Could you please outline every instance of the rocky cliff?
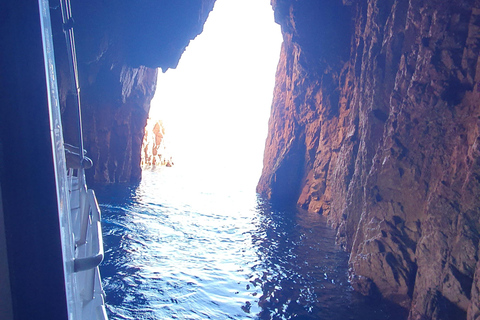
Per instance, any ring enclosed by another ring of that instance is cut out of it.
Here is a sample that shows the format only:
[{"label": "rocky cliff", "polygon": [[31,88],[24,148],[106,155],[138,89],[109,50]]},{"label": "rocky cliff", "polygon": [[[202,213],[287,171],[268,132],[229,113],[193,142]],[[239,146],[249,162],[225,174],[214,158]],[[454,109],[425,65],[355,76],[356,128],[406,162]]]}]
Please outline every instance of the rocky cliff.
[{"label": "rocky cliff", "polygon": [[[179,0],[173,1],[163,0],[121,1],[102,0],[104,1],[86,2],[73,1],[72,6],[74,21],[73,25],[76,35],[78,61],[84,124],[85,148],[95,164],[95,170],[87,170],[87,178],[91,181],[102,183],[128,182],[140,179],[141,148],[151,100],[155,92],[158,67],[165,71],[176,66],[189,41],[202,32],[204,23],[216,0]],[[65,89],[61,89],[63,100],[67,100],[68,95]]]},{"label": "rocky cliff", "polygon": [[351,281],[355,289],[365,294],[382,296],[410,310],[409,319],[480,319],[480,265],[479,261],[480,195],[480,0],[426,0],[306,1],[274,0],[275,18],[281,24],[284,38],[275,89],[264,160],[264,168],[257,190],[275,202],[295,203],[304,208],[325,215],[337,230],[337,241],[352,254],[349,261]]}]

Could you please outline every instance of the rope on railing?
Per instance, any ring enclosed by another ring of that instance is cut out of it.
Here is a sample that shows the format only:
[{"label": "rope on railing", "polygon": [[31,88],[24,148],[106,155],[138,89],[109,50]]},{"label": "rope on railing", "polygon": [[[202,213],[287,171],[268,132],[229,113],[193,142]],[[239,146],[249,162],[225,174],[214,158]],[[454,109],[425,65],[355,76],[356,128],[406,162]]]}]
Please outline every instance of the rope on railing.
[{"label": "rope on railing", "polygon": [[[79,150],[84,150],[81,107],[80,98],[80,89],[78,75],[77,57],[76,55],[75,40],[73,28],[74,21],[72,16],[70,0],[60,0],[60,3],[62,15],[63,27],[66,39],[67,52],[69,65],[71,72],[71,90],[74,96],[75,105],[77,113],[78,137]],[[84,156],[83,152],[79,152],[80,159],[80,163],[83,163]]]}]

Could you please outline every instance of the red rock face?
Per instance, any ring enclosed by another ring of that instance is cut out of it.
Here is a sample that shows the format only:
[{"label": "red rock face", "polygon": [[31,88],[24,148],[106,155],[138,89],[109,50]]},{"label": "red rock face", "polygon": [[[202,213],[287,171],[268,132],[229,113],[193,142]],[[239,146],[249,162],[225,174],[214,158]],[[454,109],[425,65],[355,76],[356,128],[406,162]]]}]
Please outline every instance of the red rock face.
[{"label": "red rock face", "polygon": [[171,167],[173,164],[173,159],[168,152],[166,147],[165,140],[165,129],[161,120],[158,120],[154,122],[150,119],[147,121],[147,125],[145,129],[145,133],[142,146],[142,153],[141,166],[144,168],[154,168],[158,166],[164,166]]},{"label": "red rock face", "polygon": [[[277,20],[282,26],[284,38],[264,159],[264,169],[257,190],[274,201],[293,202],[306,209],[324,214],[338,231],[337,240],[351,253],[350,264],[352,286],[364,294],[380,294],[410,310],[409,319],[475,319],[479,317],[479,289],[480,173],[480,86],[480,1],[359,1],[344,7],[328,0],[317,6],[307,1],[278,1],[273,2]],[[342,26],[330,25],[340,33],[336,36],[321,35],[326,26],[319,23],[332,11],[352,18],[337,19],[337,24],[353,23],[347,31]],[[337,55],[328,48],[342,48],[342,37],[350,51],[346,56],[339,50]]]},{"label": "red rock face", "polygon": [[84,116],[86,120],[84,128],[85,145],[95,164],[93,175],[94,181],[104,183],[126,182],[139,179],[141,175],[140,163],[141,157],[140,152],[143,140],[144,130],[150,106],[150,101],[154,96],[157,73],[156,69],[147,68],[142,66],[138,68],[133,68],[123,65],[110,69],[110,75],[118,80],[114,83],[96,80],[91,84],[85,84],[83,88],[82,103]]}]

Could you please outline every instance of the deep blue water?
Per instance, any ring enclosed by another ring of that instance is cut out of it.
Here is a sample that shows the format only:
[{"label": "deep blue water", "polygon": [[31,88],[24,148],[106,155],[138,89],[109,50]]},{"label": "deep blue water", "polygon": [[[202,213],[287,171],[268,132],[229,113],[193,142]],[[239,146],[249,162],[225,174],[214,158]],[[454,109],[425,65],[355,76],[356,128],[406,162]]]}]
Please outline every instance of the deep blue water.
[{"label": "deep blue water", "polygon": [[141,183],[136,185],[113,186],[96,189],[102,211],[106,257],[101,267],[109,319],[363,319],[404,319],[404,315],[383,302],[370,300],[353,291],[347,280],[347,267],[348,255],[334,244],[334,234],[320,215],[290,210],[273,209],[267,202],[257,197],[252,187],[229,178],[219,181],[211,178],[206,171],[193,180],[190,175],[173,168],[164,168],[157,171],[145,171]]}]

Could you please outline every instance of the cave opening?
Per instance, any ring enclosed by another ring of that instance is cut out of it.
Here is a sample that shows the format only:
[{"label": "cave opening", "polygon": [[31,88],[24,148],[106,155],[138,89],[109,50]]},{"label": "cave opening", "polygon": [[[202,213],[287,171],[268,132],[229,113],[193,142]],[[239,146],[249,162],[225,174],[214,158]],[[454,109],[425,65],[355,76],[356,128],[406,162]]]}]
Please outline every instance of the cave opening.
[{"label": "cave opening", "polygon": [[142,152],[142,160],[144,171],[160,165],[174,165],[180,170],[189,170],[189,174],[209,171],[211,179],[226,177],[230,180],[249,182],[253,191],[261,173],[263,152],[267,131],[274,86],[276,68],[278,63],[282,38],[280,26],[274,22],[273,11],[268,1],[225,1],[216,1],[214,9],[210,14],[202,33],[189,44],[176,69],[170,69],[163,74],[159,69],[156,93],[152,101]]},{"label": "cave opening", "polygon": [[[264,239],[263,217],[257,214],[258,199],[255,188],[262,170],[264,149],[275,83],[275,74],[280,54],[282,38],[280,27],[274,21],[273,11],[268,0],[218,0],[205,25],[203,31],[186,49],[177,67],[159,75],[146,130],[146,138],[161,136],[158,153],[163,153],[156,166],[144,165],[140,183],[127,188],[114,186],[105,189],[100,196],[107,235],[106,250],[109,254],[103,264],[102,275],[106,282],[107,306],[110,316],[140,317],[161,319],[174,318],[240,318],[262,311],[257,298],[263,295],[260,280],[266,269],[260,266],[259,249],[253,237],[256,232]],[[171,167],[159,165],[162,161],[174,161]],[[257,279],[258,284],[252,284],[249,279]],[[154,125],[160,120],[163,128]]]}]

